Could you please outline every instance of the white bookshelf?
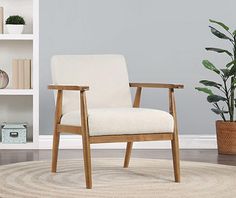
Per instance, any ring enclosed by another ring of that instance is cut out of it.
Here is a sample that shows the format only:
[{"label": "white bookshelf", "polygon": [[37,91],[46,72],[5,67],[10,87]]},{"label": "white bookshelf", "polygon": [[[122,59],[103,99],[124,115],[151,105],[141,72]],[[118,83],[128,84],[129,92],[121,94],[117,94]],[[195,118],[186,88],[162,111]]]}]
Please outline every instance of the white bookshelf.
[{"label": "white bookshelf", "polygon": [[[16,35],[14,34],[6,34],[6,29],[4,26],[4,34],[0,34],[0,68],[5,71],[6,71],[9,76],[10,82],[6,89],[0,89],[0,123],[5,122],[26,122],[30,125],[28,125],[27,144],[3,144],[0,140],[0,149],[38,149],[39,129],[39,0],[0,0],[0,6],[4,8],[4,19],[11,15],[19,15],[23,16],[26,22],[23,34]],[[12,89],[11,83],[12,67],[12,59],[16,59],[26,58],[32,60],[32,89]]]}]

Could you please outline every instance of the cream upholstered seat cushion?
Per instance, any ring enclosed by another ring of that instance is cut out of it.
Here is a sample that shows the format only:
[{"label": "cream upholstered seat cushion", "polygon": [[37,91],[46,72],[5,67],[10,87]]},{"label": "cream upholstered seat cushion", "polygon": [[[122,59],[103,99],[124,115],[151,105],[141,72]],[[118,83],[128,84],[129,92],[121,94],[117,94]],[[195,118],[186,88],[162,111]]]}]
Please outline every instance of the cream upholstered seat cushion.
[{"label": "cream upholstered seat cushion", "polygon": [[[172,115],[164,111],[151,109],[139,108],[98,108],[94,109],[89,109],[88,114],[88,118],[89,132],[90,136],[107,135],[132,134],[153,133],[169,132],[173,132],[174,121]],[[63,115],[61,120],[61,124],[66,125],[80,126],[81,119],[79,111],[73,111]]]}]

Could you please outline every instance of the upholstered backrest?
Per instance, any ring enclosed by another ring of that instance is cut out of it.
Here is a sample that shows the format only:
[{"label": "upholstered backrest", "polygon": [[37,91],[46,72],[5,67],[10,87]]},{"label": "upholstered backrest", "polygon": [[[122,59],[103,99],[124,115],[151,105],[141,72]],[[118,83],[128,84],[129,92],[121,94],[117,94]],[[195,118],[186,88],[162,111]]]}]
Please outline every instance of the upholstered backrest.
[{"label": "upholstered backrest", "polygon": [[[121,55],[57,55],[52,58],[51,64],[52,68],[52,72],[53,84],[58,85],[73,85],[88,86],[91,88],[87,92],[87,100],[88,108],[98,108],[121,107],[131,107],[131,97],[126,63],[124,57]],[[72,111],[79,110],[80,108],[79,92],[72,91],[65,91],[63,97],[63,114]]]}]

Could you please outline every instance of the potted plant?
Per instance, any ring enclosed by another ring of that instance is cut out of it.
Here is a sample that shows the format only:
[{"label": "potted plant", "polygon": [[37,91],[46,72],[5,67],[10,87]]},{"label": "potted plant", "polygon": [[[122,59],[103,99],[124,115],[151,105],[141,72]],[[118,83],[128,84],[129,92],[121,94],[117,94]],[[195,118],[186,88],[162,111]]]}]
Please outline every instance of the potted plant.
[{"label": "potted plant", "polygon": [[6,21],[6,26],[9,34],[20,34],[22,33],[24,29],[25,21],[23,17],[16,15],[12,15],[14,16],[9,16]]},{"label": "potted plant", "polygon": [[220,68],[216,67],[213,63],[208,60],[203,60],[202,63],[205,68],[211,71],[219,76],[221,82],[217,82],[208,80],[201,80],[200,83],[206,87],[196,87],[197,90],[203,92],[207,94],[207,101],[213,105],[212,111],[218,115],[221,116],[222,120],[216,120],[216,131],[217,137],[218,153],[223,154],[236,154],[236,123],[234,119],[235,110],[236,104],[235,92],[236,86],[236,30],[230,31],[229,27],[222,23],[214,20],[210,20],[211,23],[216,25],[221,28],[224,32],[217,30],[214,26],[209,26],[212,34],[220,39],[227,41],[231,50],[209,47],[204,49],[208,51],[224,54],[230,59],[225,65]]}]

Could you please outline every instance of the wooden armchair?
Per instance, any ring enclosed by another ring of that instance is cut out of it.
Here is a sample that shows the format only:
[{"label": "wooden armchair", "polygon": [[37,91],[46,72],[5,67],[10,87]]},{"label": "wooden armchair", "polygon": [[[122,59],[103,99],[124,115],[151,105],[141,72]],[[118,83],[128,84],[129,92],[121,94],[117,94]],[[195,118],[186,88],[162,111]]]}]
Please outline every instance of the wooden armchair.
[{"label": "wooden armchair", "polygon": [[[124,163],[124,168],[128,167],[130,159],[133,142],[138,141],[171,140],[175,181],[180,183],[180,174],[178,134],[175,99],[174,96],[174,89],[178,89],[183,88],[183,85],[148,83],[129,83],[126,65],[123,55],[62,55],[60,56],[54,56],[52,60],[52,72],[54,85],[48,85],[49,89],[57,90],[56,94],[56,104],[52,159],[52,171],[56,173],[60,132],[65,132],[82,135],[85,176],[87,188],[92,188],[91,159],[90,148],[90,144],[100,143],[123,142],[127,142],[127,146]],[[141,97],[141,92],[143,88],[165,88],[169,89],[169,113],[159,110],[139,108]],[[136,87],[136,93],[133,105],[131,103],[130,87]]]}]

